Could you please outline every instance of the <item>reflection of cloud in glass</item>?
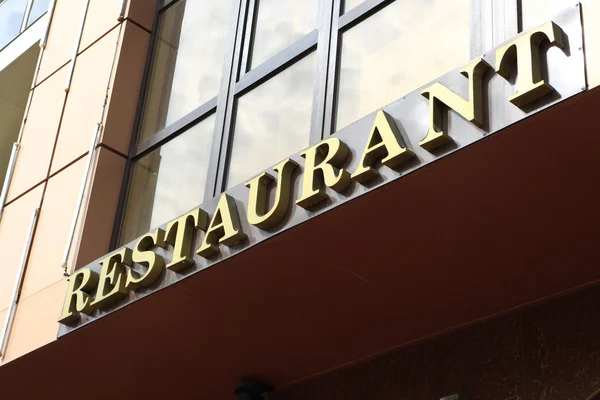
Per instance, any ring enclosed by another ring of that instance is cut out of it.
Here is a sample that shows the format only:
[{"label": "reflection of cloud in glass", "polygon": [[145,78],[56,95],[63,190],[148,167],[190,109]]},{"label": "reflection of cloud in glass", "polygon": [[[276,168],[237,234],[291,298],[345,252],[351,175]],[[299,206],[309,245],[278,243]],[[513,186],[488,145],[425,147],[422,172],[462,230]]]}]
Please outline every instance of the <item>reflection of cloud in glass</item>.
[{"label": "reflection of cloud in glass", "polygon": [[533,29],[542,24],[549,21],[563,10],[571,6],[573,6],[577,3],[570,0],[522,0],[521,6],[522,10],[523,26],[524,30],[528,30]]},{"label": "reflection of cloud in glass", "polygon": [[177,217],[203,201],[213,135],[215,119],[214,115],[201,122],[171,141],[135,162],[134,170],[123,228],[121,242],[125,243],[150,229]]},{"label": "reflection of cloud in glass", "polygon": [[318,0],[258,0],[258,12],[252,56],[252,66],[257,66],[287,47],[306,34],[316,28],[316,21],[318,9]]},{"label": "reflection of cloud in glass", "polygon": [[174,218],[197,205],[203,200],[213,136],[215,117],[211,116],[190,129],[180,136],[162,146],[160,150],[161,162],[157,182],[152,217],[150,225],[155,226]]},{"label": "reflection of cloud in glass", "polygon": [[337,117],[337,126],[338,130],[367,114],[391,102],[448,71],[469,61],[470,0],[443,1],[439,0],[399,0],[386,7],[342,35]]},{"label": "reflection of cloud in glass", "polygon": [[28,26],[32,24],[48,10],[50,0],[34,0],[29,17],[28,24]]},{"label": "reflection of cloud in glass", "polygon": [[170,124],[218,94],[224,59],[232,2],[231,0],[188,0],[186,4],[173,80],[173,85],[171,91],[171,100],[166,125]]},{"label": "reflection of cloud in glass", "polygon": [[239,184],[305,147],[309,144],[311,116],[316,64],[316,57],[314,53],[296,63],[250,92],[238,99],[236,118],[227,184],[228,188]]},{"label": "reflection of cloud in glass", "polygon": [[4,47],[19,35],[27,3],[25,0],[6,0],[0,4],[0,50]]},{"label": "reflection of cloud in glass", "polygon": [[346,12],[347,12],[359,5],[361,3],[365,1],[366,0],[342,0],[343,4],[343,11]]},{"label": "reflection of cloud in glass", "polygon": [[161,16],[161,21],[145,108],[143,125],[140,140],[143,140],[184,116],[212,98],[218,95],[221,79],[231,12],[232,0],[181,0],[167,8]]}]

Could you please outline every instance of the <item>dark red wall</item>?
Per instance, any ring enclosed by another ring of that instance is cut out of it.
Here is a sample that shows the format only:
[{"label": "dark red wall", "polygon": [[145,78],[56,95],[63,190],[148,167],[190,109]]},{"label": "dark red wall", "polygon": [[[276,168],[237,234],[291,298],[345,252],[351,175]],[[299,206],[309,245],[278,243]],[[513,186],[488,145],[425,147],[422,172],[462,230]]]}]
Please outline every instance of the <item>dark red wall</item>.
[{"label": "dark red wall", "polygon": [[564,102],[279,235],[90,324],[0,368],[0,387],[4,397],[27,399],[77,397],[86,398],[194,398],[231,400],[234,387],[244,379],[257,379],[282,389],[309,377],[418,341],[419,345],[294,388],[280,390],[283,397],[293,399],[294,391],[331,386],[342,398],[432,400],[461,390],[475,399],[530,400],[582,399],[597,388],[597,325],[587,325],[600,318],[593,291],[571,313],[567,302],[565,311],[524,311],[433,341],[423,341],[559,294],[600,282],[598,254],[600,233],[600,88]]},{"label": "dark red wall", "polygon": [[593,287],[576,294],[550,301],[544,304],[490,320],[459,331],[397,350],[278,390],[268,396],[269,400],[435,400],[459,392],[468,400],[586,400],[600,388],[600,287]]}]

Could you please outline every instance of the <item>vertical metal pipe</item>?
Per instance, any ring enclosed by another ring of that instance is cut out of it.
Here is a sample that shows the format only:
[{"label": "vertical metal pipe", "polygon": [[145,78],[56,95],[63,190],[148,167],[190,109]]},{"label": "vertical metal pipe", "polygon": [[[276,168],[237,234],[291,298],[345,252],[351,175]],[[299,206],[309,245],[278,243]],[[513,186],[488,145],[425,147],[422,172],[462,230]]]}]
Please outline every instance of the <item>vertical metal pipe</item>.
[{"label": "vertical metal pipe", "polygon": [[79,216],[83,202],[86,188],[88,184],[91,167],[93,163],[96,146],[102,129],[102,124],[97,122],[95,133],[89,149],[86,167],[85,170],[85,174],[81,185],[77,203],[69,233],[68,239],[61,265],[65,272],[65,275],[68,275],[68,258],[72,248],[76,228],[79,220]]},{"label": "vertical metal pipe", "polygon": [[85,4],[82,15],[80,27],[72,57],[66,85],[65,90],[67,92],[69,92],[73,77],[77,56],[79,52],[81,42],[87,14],[89,7],[90,0],[84,0]]},{"label": "vertical metal pipe", "polygon": [[27,28],[27,24],[30,16],[34,0],[28,0],[28,2],[26,6],[26,10],[23,18],[20,30],[20,32],[22,32]]},{"label": "vertical metal pipe", "polygon": [[[62,267],[66,276],[68,276],[70,271],[68,265],[68,258],[74,245],[78,248],[81,240],[80,234],[75,242],[75,233],[80,214],[84,205],[85,194],[90,176],[94,163],[95,148],[100,139],[101,133],[103,127],[101,122],[96,124],[96,130],[93,141],[88,154],[88,158],[84,180],[81,187],[79,195],[78,202],[72,224],[67,247],[63,256]],[[110,93],[113,74],[115,69],[120,47],[120,43],[125,25],[121,23],[119,29],[118,39],[117,39],[105,95],[105,99],[102,110],[100,121],[104,121],[106,114]],[[123,0],[121,12],[123,16],[126,9],[127,0]]]},{"label": "vertical metal pipe", "polygon": [[127,6],[128,0],[122,0],[122,3],[120,12],[119,16],[118,21],[122,21],[124,20]]},{"label": "vertical metal pipe", "polygon": [[[31,87],[31,91],[34,91],[33,90],[37,84],[37,82],[41,65],[42,59],[45,51],[45,47],[40,47],[40,51],[37,62]],[[27,108],[28,112],[29,108]]]},{"label": "vertical metal pipe", "polygon": [[7,196],[9,188],[11,182],[15,167],[18,153],[20,148],[20,143],[13,143],[12,151],[10,156],[8,169],[5,178],[2,190],[0,197],[0,220],[2,216]]},{"label": "vertical metal pipe", "polygon": [[38,218],[40,209],[36,208],[31,219],[27,239],[23,250],[16,281],[13,290],[9,307],[0,339],[0,358],[4,358],[5,355],[9,337],[11,332],[21,291],[22,284],[30,251],[34,233]]},{"label": "vertical metal pipe", "polygon": [[23,115],[22,123],[20,129],[17,141],[20,145],[22,138],[23,134],[27,120],[31,104],[35,86],[36,86],[37,80],[44,51],[44,48],[41,48],[40,53],[38,57],[37,63],[28,97],[28,102],[27,100],[25,111]]},{"label": "vertical metal pipe", "polygon": [[45,32],[40,43],[40,48],[44,49],[47,43],[50,28],[52,21],[57,0],[52,0],[48,12],[49,17]]}]

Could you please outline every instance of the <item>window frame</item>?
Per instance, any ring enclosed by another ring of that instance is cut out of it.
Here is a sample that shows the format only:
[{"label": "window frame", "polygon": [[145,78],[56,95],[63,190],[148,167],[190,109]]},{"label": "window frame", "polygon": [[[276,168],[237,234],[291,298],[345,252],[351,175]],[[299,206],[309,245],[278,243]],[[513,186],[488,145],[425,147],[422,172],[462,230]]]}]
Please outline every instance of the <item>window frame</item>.
[{"label": "window frame", "polygon": [[331,16],[331,0],[318,0],[317,24],[315,28],[264,62],[250,69],[251,47],[253,43],[257,12],[260,0],[242,0],[243,15],[240,16],[234,63],[237,67],[235,73],[230,82],[228,97],[222,107],[226,107],[224,118],[218,120],[222,125],[219,130],[221,137],[216,143],[220,143],[219,154],[219,163],[217,167],[217,174],[209,177],[215,179],[213,186],[213,197],[225,190],[231,149],[233,143],[236,118],[237,99],[244,94],[259,86],[308,55],[316,51],[317,63],[313,95],[313,100],[309,138],[309,146],[322,140],[324,99],[326,88],[326,69],[329,55],[327,50],[328,46]]},{"label": "window frame", "polygon": [[[125,213],[134,163],[139,159],[185,132],[191,127],[214,113],[216,117],[213,140],[205,189],[204,201],[216,196],[225,190],[231,148],[234,138],[237,98],[257,87],[311,53],[316,52],[317,61],[309,139],[309,144],[313,145],[334,133],[340,58],[340,38],[343,32],[358,24],[397,0],[366,0],[342,14],[343,0],[319,0],[315,28],[264,62],[251,68],[251,52],[260,0],[232,0],[232,15],[228,29],[228,34],[219,94],[142,142],[138,143],[158,36],[158,29],[161,13],[180,0],[156,0],[156,6],[145,69],[136,111],[136,115],[110,246],[111,250],[118,248],[122,224]],[[521,0],[505,0],[501,5],[493,0],[470,0],[470,54],[472,59],[483,54],[521,31]]]},{"label": "window frame", "polygon": [[[30,20],[31,13],[33,6],[34,0],[27,0],[25,8],[21,21],[19,28],[19,33],[13,38],[3,46],[0,47],[0,51],[4,50],[7,47],[15,40],[26,30],[38,20],[44,16],[48,11],[48,9],[43,13],[35,20],[30,23],[29,18]],[[8,0],[2,0],[0,3],[0,7],[4,5]]]}]

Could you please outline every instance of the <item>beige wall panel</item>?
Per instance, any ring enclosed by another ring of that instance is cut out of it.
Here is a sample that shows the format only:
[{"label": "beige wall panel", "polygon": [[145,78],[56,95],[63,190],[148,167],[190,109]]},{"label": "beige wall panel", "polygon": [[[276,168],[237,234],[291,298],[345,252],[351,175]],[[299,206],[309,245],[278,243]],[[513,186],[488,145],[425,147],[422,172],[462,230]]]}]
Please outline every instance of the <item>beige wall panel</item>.
[{"label": "beige wall panel", "polygon": [[31,250],[27,273],[24,279],[22,296],[27,297],[57,282],[63,278],[63,270],[61,266],[62,257],[65,250],[70,229],[86,164],[85,157],[49,179],[40,214],[37,229]]},{"label": "beige wall panel", "polygon": [[57,335],[58,325],[57,320],[60,314],[67,286],[66,278],[63,279],[51,286],[27,298],[22,297],[17,310],[13,327],[9,341],[5,358],[5,362],[9,362],[21,356],[39,348],[55,340]]},{"label": "beige wall panel", "polygon": [[71,87],[68,97],[60,130],[55,154],[52,162],[51,175],[88,151],[95,131],[96,123],[101,122],[103,107],[118,35],[118,29],[114,29],[111,33],[101,39],[78,57]]},{"label": "beige wall panel", "polygon": [[[44,51],[37,82],[41,82],[63,65],[70,61],[76,42],[83,14],[84,4],[84,0],[57,0],[46,46]],[[66,86],[66,78],[62,83]]]},{"label": "beige wall panel", "polygon": [[130,0],[127,7],[126,16],[147,29],[151,31],[152,26],[156,1],[140,0]]},{"label": "beige wall panel", "polygon": [[99,39],[117,25],[119,24],[119,16],[122,4],[122,0],[90,0],[89,7],[84,27],[80,49],[81,52]]},{"label": "beige wall panel", "polygon": [[109,252],[110,241],[118,204],[123,175],[126,162],[124,158],[104,148],[99,149],[97,166],[94,176],[87,209],[85,216],[79,249],[76,261],[76,268],[82,267]]},{"label": "beige wall panel", "polygon": [[21,146],[8,196],[8,202],[38,184],[47,177],[49,167],[55,142],[66,94],[64,90],[64,84],[67,74],[67,69],[63,68],[35,89],[22,139]]},{"label": "beige wall panel", "polygon": [[115,71],[114,80],[109,100],[109,106],[104,123],[105,127],[103,138],[103,142],[124,154],[128,153],[136,112],[146,59],[150,34],[133,24],[127,21],[124,31]]},{"label": "beige wall panel", "polygon": [[583,4],[583,13],[584,33],[586,57],[588,82],[589,88],[592,88],[600,85],[600,0],[594,0]]},{"label": "beige wall panel", "polygon": [[22,252],[25,246],[29,230],[30,223],[34,210],[39,207],[43,193],[44,185],[41,185],[36,188],[14,202],[6,206],[0,224],[0,254],[2,254],[2,264],[0,270],[0,310],[8,307],[17,276],[18,269],[21,261]]}]

